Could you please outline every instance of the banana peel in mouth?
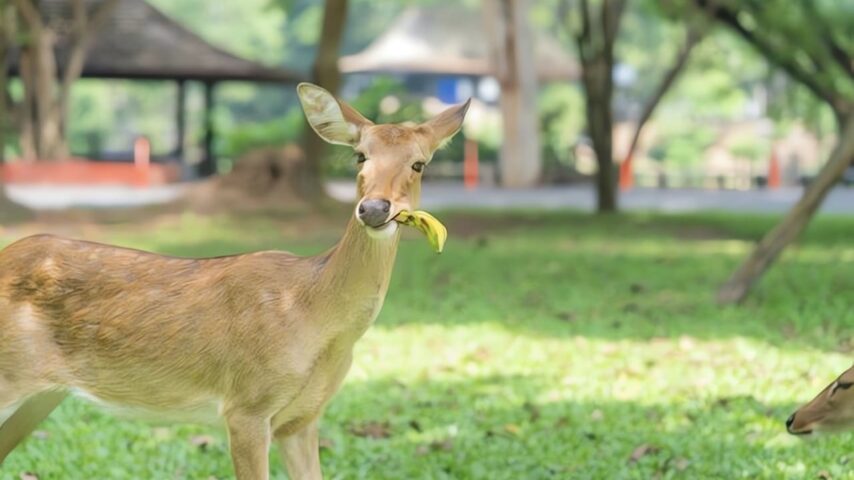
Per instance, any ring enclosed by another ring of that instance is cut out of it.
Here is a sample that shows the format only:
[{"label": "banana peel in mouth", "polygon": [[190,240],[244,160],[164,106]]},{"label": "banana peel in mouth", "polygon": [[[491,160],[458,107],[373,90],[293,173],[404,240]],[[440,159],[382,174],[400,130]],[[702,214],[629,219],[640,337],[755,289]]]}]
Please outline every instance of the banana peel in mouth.
[{"label": "banana peel in mouth", "polygon": [[430,214],[424,211],[409,211],[403,210],[394,218],[398,223],[416,228],[426,236],[433,249],[438,253],[442,253],[447,236],[447,229],[440,221]]}]

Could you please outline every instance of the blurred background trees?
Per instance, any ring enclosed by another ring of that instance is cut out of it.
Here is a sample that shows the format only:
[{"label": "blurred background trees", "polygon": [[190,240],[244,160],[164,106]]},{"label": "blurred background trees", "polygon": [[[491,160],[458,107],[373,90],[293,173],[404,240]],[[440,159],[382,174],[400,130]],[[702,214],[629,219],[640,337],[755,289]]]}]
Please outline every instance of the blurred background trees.
[{"label": "blurred background trees", "polygon": [[[19,143],[23,159],[59,160],[68,157],[67,133],[66,129],[72,85],[80,77],[91,41],[117,5],[118,0],[105,0],[93,3],[82,0],[70,0],[71,24],[54,24],[47,22],[39,8],[39,3],[33,0],[11,0],[14,7],[14,17],[11,23],[12,31],[6,36],[18,50],[18,68],[24,95],[16,108],[16,117],[19,127],[20,139]],[[58,71],[56,55],[57,42],[64,42],[67,46],[67,56],[62,71]]]},{"label": "blurred background trees", "polygon": [[[339,94],[378,121],[423,121],[447,103],[475,98],[463,135],[437,154],[427,174],[437,179],[460,180],[465,140],[475,142],[481,182],[520,186],[560,183],[593,183],[601,212],[618,209],[618,179],[623,187],[757,188],[767,184],[772,157],[779,166],[784,185],[810,184],[802,201],[721,291],[722,301],[741,299],[751,285],[805,226],[825,195],[851,163],[849,125],[854,99],[854,73],[852,65],[854,5],[839,1],[631,0],[545,0],[536,2],[407,0],[376,2],[368,0],[249,0],[213,3],[201,0],[150,0],[153,5],[221,50],[272,67],[291,69]],[[185,97],[177,96],[172,86],[156,81],[78,80],[87,45],[118,2],[138,0],[76,0],[68,2],[71,22],[58,26],[46,24],[35,0],[0,0],[0,56],[24,66],[6,81],[0,71],[0,114],[1,158],[119,157],[142,135],[150,141],[153,156],[168,157],[175,143],[175,129],[159,115],[184,97],[188,130],[181,150],[187,170],[203,156],[205,90],[196,82],[188,82]],[[307,132],[292,86],[231,82],[218,84],[212,118],[220,134],[213,145],[217,172],[226,173],[250,151],[301,142],[307,153],[299,188],[306,197],[322,194],[323,181],[353,174],[353,165],[346,151],[317,144]],[[381,49],[383,37],[393,34],[399,62],[393,67],[338,70],[345,60]],[[435,63],[431,72],[406,70],[405,60],[429,51],[455,60]],[[74,47],[59,71],[50,42],[59,40]],[[437,31],[450,38],[429,37]],[[450,65],[461,58],[468,64]]]}]

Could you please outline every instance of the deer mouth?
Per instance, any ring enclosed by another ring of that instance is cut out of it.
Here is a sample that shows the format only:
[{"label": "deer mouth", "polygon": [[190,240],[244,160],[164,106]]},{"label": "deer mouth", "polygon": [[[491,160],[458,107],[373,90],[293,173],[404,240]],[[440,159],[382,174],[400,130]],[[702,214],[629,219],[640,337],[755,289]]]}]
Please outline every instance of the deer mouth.
[{"label": "deer mouth", "polygon": [[398,231],[398,223],[392,218],[386,222],[375,227],[364,225],[367,234],[372,238],[378,240],[386,239],[391,237]]}]

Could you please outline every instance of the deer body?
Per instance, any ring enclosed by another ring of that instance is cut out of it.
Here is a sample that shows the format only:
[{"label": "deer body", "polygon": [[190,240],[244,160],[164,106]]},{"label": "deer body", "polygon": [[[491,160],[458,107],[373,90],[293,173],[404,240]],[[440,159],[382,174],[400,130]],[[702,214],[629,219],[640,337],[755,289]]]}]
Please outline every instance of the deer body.
[{"label": "deer body", "polygon": [[271,251],[204,259],[175,258],[141,251],[44,235],[23,239],[0,251],[0,411],[11,412],[0,427],[0,462],[71,391],[123,411],[140,412],[160,420],[217,422],[226,424],[235,471],[240,480],[268,479],[268,450],[271,440],[278,440],[291,479],[321,479],[316,421],[350,369],[353,346],[377,317],[385,298],[400,236],[394,215],[417,204],[421,169],[440,142],[459,130],[467,104],[418,127],[374,125],[317,86],[301,84],[298,91],[311,126],[326,140],[358,147],[363,162],[357,186],[361,200],[340,242],[325,254],[303,258],[284,252]]},{"label": "deer body", "polygon": [[[29,237],[10,246],[0,253],[0,330],[8,333],[0,342],[4,388],[0,389],[0,408],[22,395],[54,388],[68,388],[112,406],[153,412],[170,410],[176,418],[194,420],[234,404],[264,403],[271,416],[291,404],[297,414],[317,414],[297,408],[302,394],[323,405],[345,374],[353,344],[362,335],[378,313],[388,285],[396,240],[375,249],[349,235],[339,246],[323,256],[301,258],[282,252],[265,252],[208,259],[185,259],[48,236]],[[338,257],[357,258],[369,261],[357,272],[365,281],[348,281],[355,271]],[[382,256],[384,261],[369,262],[372,256]],[[280,415],[282,422],[297,420]]]}]

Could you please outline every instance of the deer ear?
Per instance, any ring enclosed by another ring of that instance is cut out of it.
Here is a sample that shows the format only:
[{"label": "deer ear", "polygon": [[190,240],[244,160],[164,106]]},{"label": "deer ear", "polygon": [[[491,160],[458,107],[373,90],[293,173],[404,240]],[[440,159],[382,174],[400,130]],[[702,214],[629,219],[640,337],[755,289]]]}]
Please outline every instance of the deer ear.
[{"label": "deer ear", "polygon": [[429,139],[432,151],[440,148],[446,144],[461,128],[471,101],[469,98],[465,103],[448,108],[438,115],[420,126]]},{"label": "deer ear", "polygon": [[300,83],[297,87],[298,96],[307,119],[312,128],[321,138],[330,143],[351,146],[358,144],[362,128],[373,124],[366,119],[353,108],[342,101],[337,99],[325,89],[309,83]]}]

